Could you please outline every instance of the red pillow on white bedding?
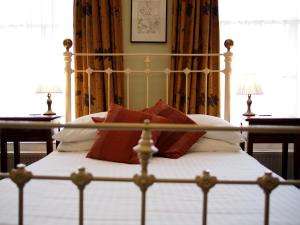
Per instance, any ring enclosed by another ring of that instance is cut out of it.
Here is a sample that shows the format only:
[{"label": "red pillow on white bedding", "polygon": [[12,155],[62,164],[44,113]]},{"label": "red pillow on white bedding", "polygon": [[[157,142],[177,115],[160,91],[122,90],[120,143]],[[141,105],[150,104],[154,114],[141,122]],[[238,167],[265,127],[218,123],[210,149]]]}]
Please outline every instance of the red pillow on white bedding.
[{"label": "red pillow on white bedding", "polygon": [[[187,153],[191,146],[196,143],[198,139],[206,133],[205,131],[193,132],[175,132],[163,131],[159,137],[156,146],[158,149],[158,155],[163,157],[172,158],[178,158],[182,156]],[[152,107],[143,111],[146,112],[157,115],[165,117],[172,123],[185,124],[197,124],[192,120],[185,114],[163,102],[164,101],[160,100]]]},{"label": "red pillow on white bedding", "polygon": [[[86,156],[89,158],[123,163],[138,164],[139,160],[137,154],[132,148],[137,145],[141,135],[141,131],[125,131],[115,130],[117,131],[109,130],[100,130],[98,132],[96,140]],[[113,104],[106,117],[105,122],[137,123],[143,123],[145,119],[149,119],[153,123],[165,123],[169,121],[166,118],[156,115],[143,112],[128,110],[118,105]],[[154,144],[160,134],[159,130],[152,133],[152,137]]]}]

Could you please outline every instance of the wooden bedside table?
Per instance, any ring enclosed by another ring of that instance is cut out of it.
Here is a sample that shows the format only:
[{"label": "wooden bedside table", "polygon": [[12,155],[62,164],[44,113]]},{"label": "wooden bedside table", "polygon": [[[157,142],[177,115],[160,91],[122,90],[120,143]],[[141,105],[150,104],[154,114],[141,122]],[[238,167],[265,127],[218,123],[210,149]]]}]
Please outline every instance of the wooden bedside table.
[{"label": "wooden bedside table", "polygon": [[[288,143],[294,143],[294,178],[299,180],[300,176],[300,133],[258,133],[248,132],[247,149],[248,154],[252,156],[253,154],[253,143],[282,143],[282,177],[287,179],[288,157]],[[246,120],[249,124],[249,126],[253,125],[257,125],[288,126],[300,126],[300,118],[285,118],[270,116],[256,116],[252,117],[247,117]]]},{"label": "wooden bedside table", "polygon": [[[47,154],[51,153],[53,150],[53,141],[52,137],[53,131],[52,129],[0,129],[1,149],[1,172],[7,172],[7,142],[14,142],[14,164],[15,166],[20,163],[20,142],[46,142]],[[44,115],[31,115],[27,116],[10,116],[4,117],[0,116],[0,120],[5,121],[13,121],[44,122],[52,122],[59,119],[61,116],[54,115],[50,116]]]}]

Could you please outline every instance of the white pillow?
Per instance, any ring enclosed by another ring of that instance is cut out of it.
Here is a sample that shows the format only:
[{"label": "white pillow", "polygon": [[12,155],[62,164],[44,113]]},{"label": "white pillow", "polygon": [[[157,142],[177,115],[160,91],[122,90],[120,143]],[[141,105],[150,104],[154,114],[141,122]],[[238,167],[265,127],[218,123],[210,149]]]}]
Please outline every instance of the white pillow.
[{"label": "white pillow", "polygon": [[89,151],[95,141],[96,140],[85,140],[87,141],[71,142],[60,142],[58,146],[57,145],[57,150],[63,152],[67,152],[84,151]]},{"label": "white pillow", "polygon": [[[239,143],[244,141],[244,139],[242,135],[239,131],[207,131],[207,132],[203,137],[219,140],[221,140],[234,144],[239,144]],[[228,126],[228,127],[232,126],[229,122],[219,117],[201,114],[189,114],[187,116],[199,125],[204,126]]]},{"label": "white pillow", "polygon": [[240,146],[237,144],[232,144],[225,141],[201,137],[189,150],[188,152],[236,152],[241,150]]},{"label": "white pillow", "polygon": [[[90,129],[86,128],[82,129],[76,128],[78,129],[72,128],[64,128],[59,132],[53,135],[52,138],[58,141],[63,142],[76,142],[90,140],[95,140],[97,132],[97,129]],[[80,117],[72,121],[71,123],[77,123],[81,124],[86,123],[94,123],[92,119],[92,117],[106,117],[107,113],[108,112],[100,112],[98,113],[91,114],[84,116]]]},{"label": "white pillow", "polygon": [[[240,146],[237,144],[233,144],[220,140],[218,140],[202,137],[189,149],[188,153],[189,152],[235,152],[241,150]],[[85,151],[89,151],[95,141],[93,140],[85,140],[87,141],[71,142],[62,142],[58,145],[57,150],[61,152],[66,152]]]},{"label": "white pillow", "polygon": [[[62,142],[76,142],[90,140],[95,140],[97,132],[97,129],[76,129],[66,128],[53,135],[53,139]],[[208,131],[203,137],[220,140],[223,140],[227,142],[235,144],[239,144],[240,142],[244,141],[243,137],[240,132],[236,131]],[[198,124],[204,126],[233,126],[229,122],[221,118],[202,114],[190,114],[187,116]],[[70,123],[93,123],[92,117],[106,117],[107,112],[101,112],[92,114],[80,117]]]}]

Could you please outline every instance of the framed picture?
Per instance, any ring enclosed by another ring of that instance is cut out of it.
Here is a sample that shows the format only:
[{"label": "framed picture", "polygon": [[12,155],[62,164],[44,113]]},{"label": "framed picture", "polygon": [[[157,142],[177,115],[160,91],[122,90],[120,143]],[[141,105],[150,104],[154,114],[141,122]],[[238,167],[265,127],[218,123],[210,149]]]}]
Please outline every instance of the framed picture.
[{"label": "framed picture", "polygon": [[157,42],[166,43],[167,39],[167,32],[166,34],[167,26],[167,0],[131,0],[131,42]]}]

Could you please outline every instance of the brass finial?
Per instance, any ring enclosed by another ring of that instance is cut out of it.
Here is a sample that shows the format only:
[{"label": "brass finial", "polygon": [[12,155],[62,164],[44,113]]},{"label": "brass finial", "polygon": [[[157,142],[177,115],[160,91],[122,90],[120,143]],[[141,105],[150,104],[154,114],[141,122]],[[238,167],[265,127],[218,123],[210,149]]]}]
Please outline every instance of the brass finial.
[{"label": "brass finial", "polygon": [[85,168],[82,167],[78,169],[78,172],[73,172],[71,175],[71,179],[74,184],[77,185],[77,186],[79,190],[83,190],[87,184],[89,184],[93,178],[92,174],[87,172],[86,172]]},{"label": "brass finial", "polygon": [[73,44],[71,39],[65,39],[63,42],[63,44],[67,51],[70,51],[68,50],[72,47],[72,43]]},{"label": "brass finial", "polygon": [[224,45],[227,49],[227,51],[231,51],[230,50],[234,44],[233,40],[231,39],[226,39],[224,43]]},{"label": "brass finial", "polygon": [[206,171],[203,171],[203,175],[201,176],[196,176],[196,183],[201,189],[202,187],[202,191],[206,193],[218,182],[217,178],[215,176],[211,176],[209,171],[208,170],[204,170]]},{"label": "brass finial", "polygon": [[32,173],[26,170],[24,164],[18,164],[16,169],[11,170],[10,175],[11,180],[20,188],[23,188],[26,183],[32,178]]},{"label": "brass finial", "polygon": [[[151,130],[147,129],[144,129],[142,132],[141,137],[138,143],[139,144],[133,147],[135,148],[133,148],[138,154],[139,159],[143,166],[143,162],[145,163],[145,167],[147,165],[149,160],[152,156],[152,154],[158,151],[158,150],[153,144],[152,136],[151,134]],[[149,125],[150,124],[150,120],[149,119],[145,119],[144,122],[145,125]]]},{"label": "brass finial", "polygon": [[266,172],[264,176],[258,178],[257,181],[258,185],[268,194],[279,185],[279,179],[274,177],[273,177],[271,172]]},{"label": "brass finial", "polygon": [[150,186],[154,183],[156,178],[154,177],[156,176],[150,175],[141,175],[135,174],[133,178],[135,184],[139,187],[142,192],[143,190],[143,192],[147,190],[149,186]]}]

